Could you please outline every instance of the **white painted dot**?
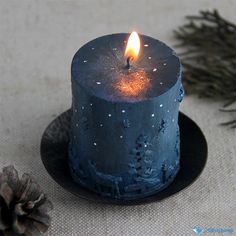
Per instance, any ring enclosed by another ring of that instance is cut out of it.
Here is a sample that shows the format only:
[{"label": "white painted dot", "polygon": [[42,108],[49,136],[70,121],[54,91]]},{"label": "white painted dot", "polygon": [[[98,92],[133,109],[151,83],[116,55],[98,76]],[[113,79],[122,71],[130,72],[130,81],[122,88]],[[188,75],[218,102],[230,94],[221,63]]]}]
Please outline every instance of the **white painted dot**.
[{"label": "white painted dot", "polygon": [[174,102],[178,101],[176,100],[178,99],[174,99]]},{"label": "white painted dot", "polygon": [[152,114],[151,117],[154,117],[156,115]]},{"label": "white painted dot", "polygon": [[144,47],[148,47],[149,45],[148,44],[144,44]]},{"label": "white painted dot", "polygon": [[97,146],[97,143],[95,141],[94,144],[93,142],[94,146]]},{"label": "white painted dot", "polygon": [[152,129],[153,128],[156,126],[152,125]]},{"label": "white painted dot", "polygon": [[75,109],[74,112],[77,113],[77,109]]},{"label": "white painted dot", "polygon": [[122,113],[125,113],[127,111],[123,110],[122,109]]},{"label": "white painted dot", "polygon": [[123,137],[121,134],[120,138],[122,139]]},{"label": "white painted dot", "polygon": [[113,51],[116,51],[117,49],[118,48],[113,48]]},{"label": "white painted dot", "polygon": [[149,56],[148,59],[150,60],[152,57]]},{"label": "white painted dot", "polygon": [[176,120],[172,119],[172,123],[173,122]]},{"label": "white painted dot", "polygon": [[171,111],[167,110],[168,113]]},{"label": "white painted dot", "polygon": [[168,64],[166,63],[162,64],[165,66]]},{"label": "white painted dot", "polygon": [[80,126],[78,125],[80,124],[76,123],[76,127]]},{"label": "white painted dot", "polygon": [[111,114],[108,114],[108,117],[111,117]]},{"label": "white painted dot", "polygon": [[82,61],[85,63],[87,63],[87,60]]},{"label": "white painted dot", "polygon": [[160,104],[160,107],[163,107],[163,104]]},{"label": "white painted dot", "polygon": [[160,85],[163,85],[163,82],[160,82]]},{"label": "white painted dot", "polygon": [[84,106],[82,106],[81,109],[84,110]]},{"label": "white painted dot", "polygon": [[157,70],[157,68],[155,68],[154,67],[153,72],[156,72]]},{"label": "white painted dot", "polygon": [[100,127],[103,127],[103,124],[101,122]]},{"label": "white painted dot", "polygon": [[101,82],[97,81],[96,84],[101,85]]},{"label": "white painted dot", "polygon": [[145,144],[144,147],[147,147],[147,144]]},{"label": "white painted dot", "polygon": [[90,106],[93,106],[92,102],[91,104],[90,102]]},{"label": "white painted dot", "polygon": [[96,48],[93,47],[90,49],[94,50]]}]

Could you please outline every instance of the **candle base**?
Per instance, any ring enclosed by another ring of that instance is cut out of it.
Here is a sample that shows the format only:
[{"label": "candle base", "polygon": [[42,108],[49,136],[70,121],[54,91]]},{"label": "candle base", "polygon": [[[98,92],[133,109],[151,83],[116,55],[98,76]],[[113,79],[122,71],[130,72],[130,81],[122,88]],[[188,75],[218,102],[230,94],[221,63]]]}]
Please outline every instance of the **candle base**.
[{"label": "candle base", "polygon": [[[118,179],[114,176],[110,176],[110,178],[105,177],[101,179],[101,175],[105,176],[107,175],[99,173],[94,174],[95,178],[86,182],[82,177],[78,176],[73,166],[69,166],[72,178],[78,184],[104,197],[112,198],[120,200],[135,200],[150,196],[155,194],[161,191],[170,185],[174,180],[180,168],[179,164],[174,171],[172,171],[171,175],[163,181],[160,181],[158,178],[154,183],[150,183],[150,181],[139,183],[137,183],[123,187],[124,191],[122,193],[117,182],[114,180]],[[111,184],[108,188],[109,179]],[[102,180],[105,183],[102,185]],[[107,186],[105,188],[102,186]]]},{"label": "candle base", "polygon": [[68,164],[69,132],[70,132],[71,116],[71,112],[67,111],[54,120],[46,129],[43,135],[41,145],[41,156],[45,167],[54,180],[64,188],[79,197],[98,202],[114,204],[123,204],[127,205],[138,204],[156,201],[159,201],[176,193],[187,187],[196,180],[204,168],[207,158],[207,144],[203,134],[196,124],[184,114],[180,113],[179,119],[181,146],[180,161],[180,165],[166,183],[160,189],[157,185],[150,190],[139,196],[131,196],[124,199],[111,197],[115,195],[111,193],[108,195],[102,195],[90,190],[75,182],[72,178]]}]

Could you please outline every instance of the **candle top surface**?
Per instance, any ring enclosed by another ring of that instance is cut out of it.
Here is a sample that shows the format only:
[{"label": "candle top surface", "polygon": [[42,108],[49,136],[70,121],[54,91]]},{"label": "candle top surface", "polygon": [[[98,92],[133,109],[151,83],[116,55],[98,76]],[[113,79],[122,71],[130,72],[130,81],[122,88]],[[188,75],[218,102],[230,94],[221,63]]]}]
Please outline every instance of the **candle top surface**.
[{"label": "candle top surface", "polygon": [[172,49],[160,41],[145,35],[140,35],[141,49],[138,59],[134,61],[131,61],[131,66],[129,70],[126,66],[126,62],[127,58],[124,55],[129,34],[122,33],[103,36],[95,39],[89,42],[79,49],[75,55],[72,62],[72,81],[83,87],[86,91],[92,95],[109,101],[120,102],[137,102],[147,100],[159,96],[167,91],[176,84],[177,80],[181,78],[181,66],[179,58]]}]

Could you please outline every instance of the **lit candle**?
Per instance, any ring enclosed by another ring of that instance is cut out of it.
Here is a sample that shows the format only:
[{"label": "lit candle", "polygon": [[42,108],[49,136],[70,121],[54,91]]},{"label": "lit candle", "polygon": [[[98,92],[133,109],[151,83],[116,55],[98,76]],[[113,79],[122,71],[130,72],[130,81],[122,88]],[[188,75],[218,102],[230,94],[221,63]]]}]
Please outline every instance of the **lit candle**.
[{"label": "lit candle", "polygon": [[132,33],[129,39],[128,34],[114,34],[101,37],[87,43],[75,54],[72,64],[72,112],[71,137],[70,143],[69,162],[72,176],[74,180],[85,187],[102,195],[123,199],[135,199],[147,196],[163,189],[171,183],[179,170],[179,132],[178,121],[179,103],[184,95],[181,80],[181,67],[179,59],[173,50],[160,41],[144,35],[139,37],[137,33]]}]

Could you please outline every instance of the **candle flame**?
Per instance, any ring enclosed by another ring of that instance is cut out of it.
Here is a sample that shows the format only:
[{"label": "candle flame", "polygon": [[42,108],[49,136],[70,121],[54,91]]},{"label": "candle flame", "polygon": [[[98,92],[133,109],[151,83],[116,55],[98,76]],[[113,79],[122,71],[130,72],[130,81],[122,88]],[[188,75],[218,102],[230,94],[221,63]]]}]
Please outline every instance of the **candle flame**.
[{"label": "candle flame", "polygon": [[129,57],[133,59],[131,60],[136,60],[138,57],[140,50],[140,40],[139,36],[137,32],[133,31],[130,35],[128,40],[125,52],[125,57],[127,57],[127,58]]}]

